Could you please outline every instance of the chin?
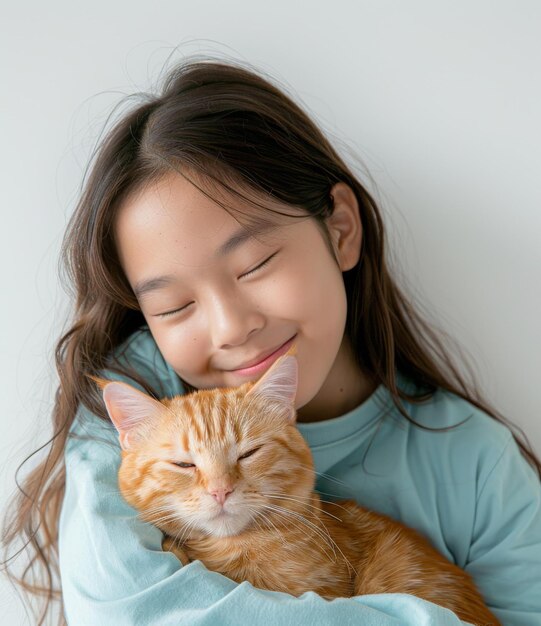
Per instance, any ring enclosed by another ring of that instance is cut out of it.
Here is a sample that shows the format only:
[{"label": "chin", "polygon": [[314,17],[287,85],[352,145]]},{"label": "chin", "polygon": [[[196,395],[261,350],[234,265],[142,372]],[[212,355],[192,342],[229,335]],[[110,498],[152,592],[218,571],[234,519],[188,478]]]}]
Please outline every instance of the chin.
[{"label": "chin", "polygon": [[219,537],[225,537],[238,535],[246,529],[250,524],[252,520],[252,516],[247,512],[240,512],[238,513],[226,513],[225,515],[205,520],[201,523],[201,527],[212,536]]}]

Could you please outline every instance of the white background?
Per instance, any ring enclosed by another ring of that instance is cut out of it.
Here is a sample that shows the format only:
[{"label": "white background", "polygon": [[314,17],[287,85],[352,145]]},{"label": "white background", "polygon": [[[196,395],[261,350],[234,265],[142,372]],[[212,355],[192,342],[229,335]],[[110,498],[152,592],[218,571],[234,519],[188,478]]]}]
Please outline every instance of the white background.
[{"label": "white background", "polygon": [[[3,9],[0,37],[2,70],[1,129],[1,192],[0,264],[3,284],[0,312],[0,379],[2,386],[0,420],[0,503],[15,490],[14,472],[25,457],[49,438],[49,419],[56,382],[53,353],[69,304],[58,280],[57,263],[62,235],[78,195],[85,166],[108,114],[123,95],[155,86],[170,54],[170,66],[189,54],[202,53],[249,62],[279,81],[313,115],[354,168],[345,144],[358,155],[373,178],[390,237],[393,264],[434,321],[459,341],[471,356],[486,399],[502,413],[525,430],[540,455],[541,435],[537,393],[541,362],[541,181],[541,3],[535,0],[412,0],[298,1],[145,1],[41,2],[33,1]],[[0,578],[2,623],[11,625],[29,623],[10,586]]]}]

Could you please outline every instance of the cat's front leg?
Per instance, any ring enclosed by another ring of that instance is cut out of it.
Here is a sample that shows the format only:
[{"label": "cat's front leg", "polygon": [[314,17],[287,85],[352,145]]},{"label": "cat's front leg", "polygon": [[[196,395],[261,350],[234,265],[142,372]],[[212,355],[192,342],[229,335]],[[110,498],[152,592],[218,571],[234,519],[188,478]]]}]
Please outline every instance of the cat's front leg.
[{"label": "cat's front leg", "polygon": [[181,561],[184,566],[191,562],[185,553],[178,543],[175,543],[171,536],[165,535],[162,541],[162,550],[171,552]]}]

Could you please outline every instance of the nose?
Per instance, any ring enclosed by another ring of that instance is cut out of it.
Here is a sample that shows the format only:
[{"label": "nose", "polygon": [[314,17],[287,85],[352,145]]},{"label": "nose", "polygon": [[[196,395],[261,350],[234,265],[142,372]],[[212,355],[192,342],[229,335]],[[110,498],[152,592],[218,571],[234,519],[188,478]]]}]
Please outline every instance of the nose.
[{"label": "nose", "polygon": [[233,489],[228,487],[224,487],[222,488],[212,489],[210,492],[212,496],[216,499],[219,504],[223,505],[228,495],[232,493]]},{"label": "nose", "polygon": [[216,296],[211,304],[208,319],[208,325],[214,346],[218,349],[226,349],[230,347],[244,344],[250,335],[264,326],[264,317],[255,304],[249,301],[237,291],[233,289]]}]

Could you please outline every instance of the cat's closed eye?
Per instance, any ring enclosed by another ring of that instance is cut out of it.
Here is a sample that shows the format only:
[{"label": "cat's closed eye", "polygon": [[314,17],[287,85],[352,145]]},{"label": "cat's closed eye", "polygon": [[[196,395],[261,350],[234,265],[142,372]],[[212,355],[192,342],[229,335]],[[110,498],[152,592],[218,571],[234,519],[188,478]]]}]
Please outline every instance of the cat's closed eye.
[{"label": "cat's closed eye", "polygon": [[252,455],[260,449],[261,449],[262,445],[258,447],[253,449],[249,451],[238,457],[238,460],[244,459]]},{"label": "cat's closed eye", "polygon": [[183,462],[172,462],[179,467],[184,468],[195,468],[195,464],[191,463]]},{"label": "cat's closed eye", "polygon": [[[173,462],[173,464],[181,468],[188,469],[197,467],[194,465],[196,464],[185,462]],[[239,461],[243,459],[247,458],[252,455],[259,450],[263,446],[259,446],[249,451],[238,457]]]}]

